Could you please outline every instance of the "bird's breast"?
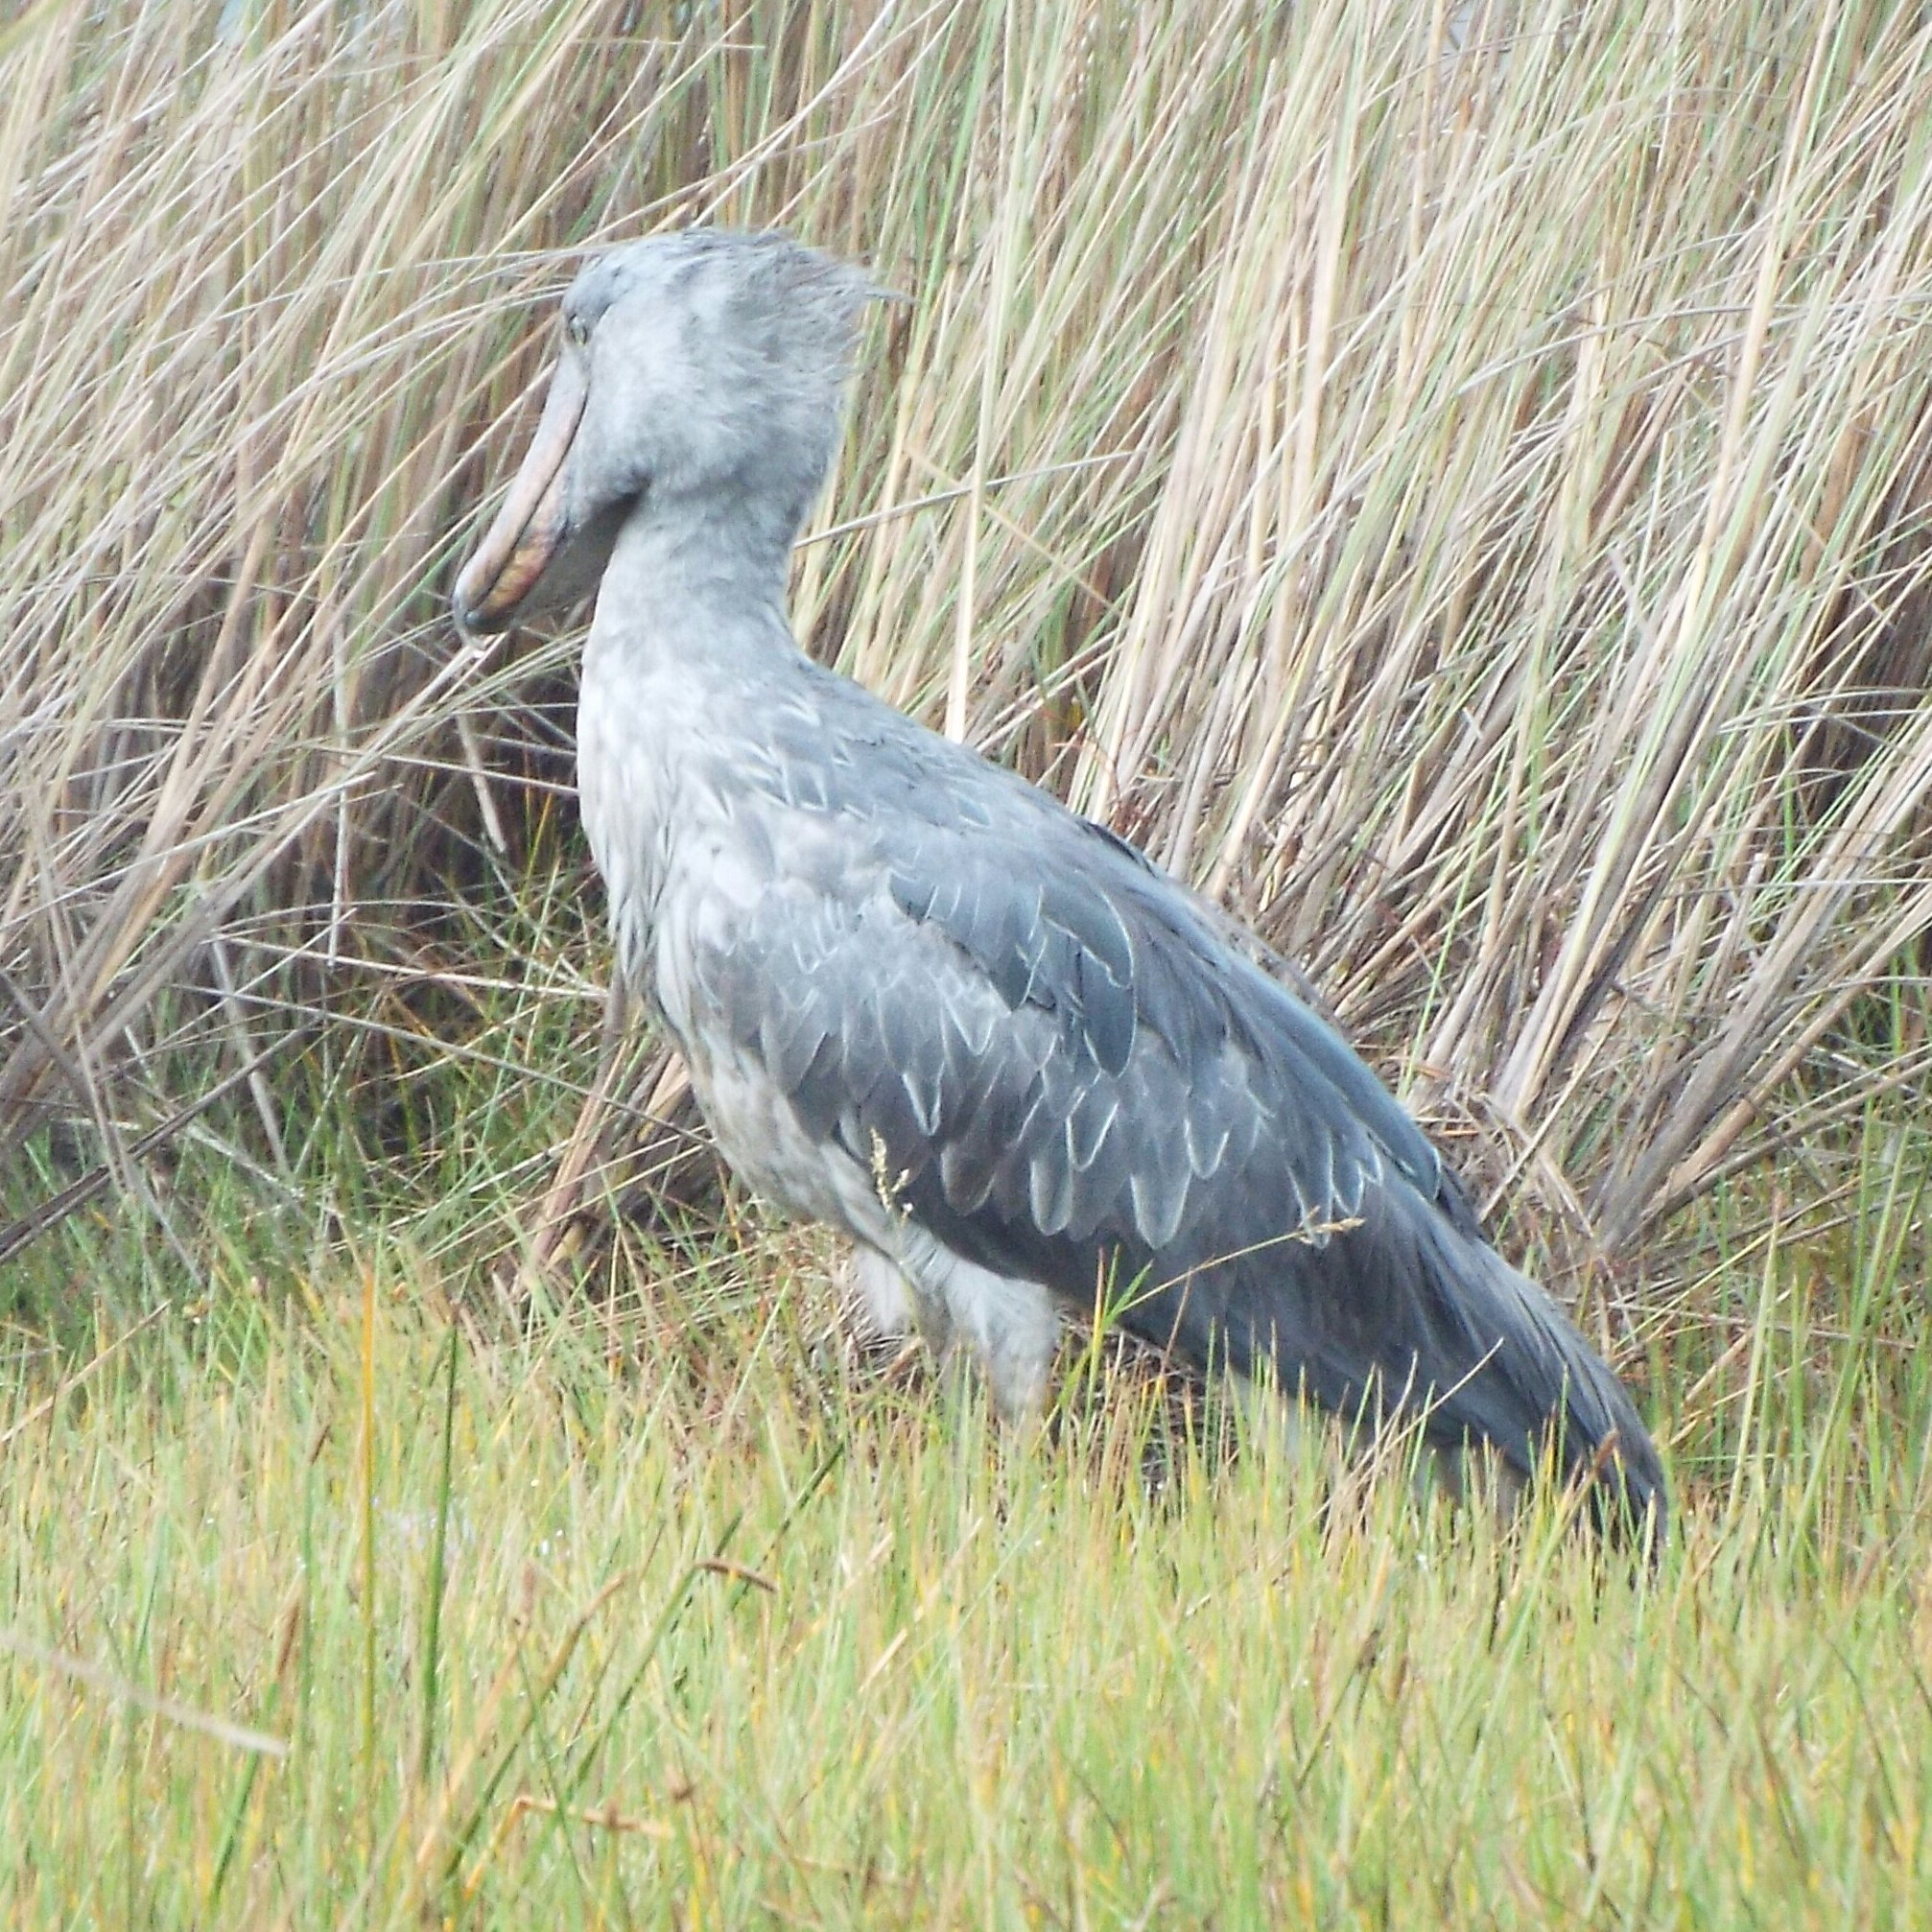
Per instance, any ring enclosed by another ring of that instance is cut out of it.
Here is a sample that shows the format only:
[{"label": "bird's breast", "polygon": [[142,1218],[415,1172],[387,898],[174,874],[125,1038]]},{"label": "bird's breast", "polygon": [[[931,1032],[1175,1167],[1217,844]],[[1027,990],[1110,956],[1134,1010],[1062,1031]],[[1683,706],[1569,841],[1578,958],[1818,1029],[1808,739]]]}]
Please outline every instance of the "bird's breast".
[{"label": "bird's breast", "polygon": [[648,985],[655,927],[669,868],[682,778],[678,733],[671,726],[672,695],[655,687],[663,682],[615,654],[591,652],[586,658],[580,690],[577,727],[577,769],[580,809],[591,851],[606,890],[609,915],[624,973],[632,985]]}]

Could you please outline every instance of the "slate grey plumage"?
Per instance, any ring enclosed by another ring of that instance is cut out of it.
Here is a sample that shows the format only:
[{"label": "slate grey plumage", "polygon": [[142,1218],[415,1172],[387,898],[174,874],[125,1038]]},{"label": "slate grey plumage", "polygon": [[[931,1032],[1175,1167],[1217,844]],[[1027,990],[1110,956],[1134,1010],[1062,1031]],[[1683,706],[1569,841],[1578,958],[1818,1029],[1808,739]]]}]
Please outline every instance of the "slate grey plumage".
[{"label": "slate grey plumage", "polygon": [[1547,1450],[1636,1515],[1664,1509],[1661,1470],[1627,1394],[1546,1296],[1496,1255],[1433,1145],[1336,1033],[1226,939],[1195,901],[1123,841],[799,654],[783,613],[789,548],[830,462],[856,317],[874,291],[860,273],[781,236],[695,231],[619,248],[586,268],[564,301],[565,335],[543,422],[503,510],[458,582],[458,621],[480,631],[598,587],[579,705],[582,806],[629,981],[651,989],[727,1161],[789,1211],[841,1226],[861,1245],[874,1310],[972,1347],[1008,1411],[1042,1402],[1059,1308],[1112,1294],[1124,1326],[1198,1364],[1260,1371],[1351,1421],[1417,1412],[1438,1447],[1481,1443],[1524,1475]]}]

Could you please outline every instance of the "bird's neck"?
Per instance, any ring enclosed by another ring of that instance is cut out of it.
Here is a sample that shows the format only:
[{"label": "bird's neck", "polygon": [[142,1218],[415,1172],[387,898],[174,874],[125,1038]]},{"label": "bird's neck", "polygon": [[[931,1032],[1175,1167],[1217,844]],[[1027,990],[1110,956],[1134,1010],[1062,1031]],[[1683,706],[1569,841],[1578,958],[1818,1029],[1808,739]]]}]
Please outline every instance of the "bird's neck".
[{"label": "bird's neck", "polygon": [[713,490],[686,497],[648,495],[621,529],[599,591],[597,630],[608,630],[648,648],[654,641],[678,649],[712,637],[720,643],[741,636],[771,639],[772,625],[759,621],[775,613],[783,621],[790,549],[799,519],[789,508],[750,494]]},{"label": "bird's neck", "polygon": [[577,723],[579,789],[584,824],[606,886],[624,971],[634,985],[650,984],[659,902],[680,839],[703,840],[717,820],[718,770],[728,767],[738,740],[757,741],[760,705],[800,662],[783,616],[791,530],[752,506],[712,495],[699,503],[648,497],[624,523],[603,572],[585,650]]}]

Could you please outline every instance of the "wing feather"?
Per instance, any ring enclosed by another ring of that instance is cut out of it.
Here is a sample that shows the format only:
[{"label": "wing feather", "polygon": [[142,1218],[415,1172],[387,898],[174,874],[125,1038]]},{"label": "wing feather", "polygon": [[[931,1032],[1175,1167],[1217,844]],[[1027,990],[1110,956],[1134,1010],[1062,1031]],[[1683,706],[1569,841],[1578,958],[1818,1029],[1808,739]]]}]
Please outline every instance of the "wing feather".
[{"label": "wing feather", "polygon": [[757,1059],[809,1130],[868,1164],[882,1151],[906,1210],[940,1242],[985,1267],[1034,1279],[1085,1307],[1098,1279],[1137,1284],[1127,1325],[1191,1356],[1248,1370],[1263,1358],[1327,1406],[1355,1416],[1432,1391],[1442,1400],[1432,1433],[1476,1429],[1526,1465],[1570,1385],[1585,1451],[1612,1425],[1642,1433],[1621,1391],[1565,1322],[1483,1243],[1473,1210],[1425,1136],[1331,1026],[1232,945],[1187,894],[1126,846],[1016,780],[868,709],[863,758],[828,766],[827,805],[764,835],[772,875],[721,924],[699,922],[707,956],[697,976],[735,1051]]}]

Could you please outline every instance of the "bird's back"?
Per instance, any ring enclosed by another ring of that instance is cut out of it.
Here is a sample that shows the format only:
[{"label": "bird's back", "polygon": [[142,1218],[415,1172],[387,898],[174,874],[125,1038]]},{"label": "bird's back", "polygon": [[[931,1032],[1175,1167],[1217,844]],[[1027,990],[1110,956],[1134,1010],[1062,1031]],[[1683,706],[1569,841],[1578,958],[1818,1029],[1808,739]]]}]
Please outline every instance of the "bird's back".
[{"label": "bird's back", "polygon": [[1497,1257],[1431,1143],[1336,1032],[1225,940],[1189,894],[1134,851],[1014,775],[934,735],[773,640],[757,677],[717,677],[719,716],[649,753],[680,763],[681,822],[664,829],[671,857],[654,956],[667,1012],[692,1055],[726,1152],[793,1211],[854,1223],[853,1175],[951,1251],[996,1274],[1037,1282],[1082,1309],[1107,1296],[1121,1325],[1191,1361],[1272,1375],[1346,1418],[1422,1413],[1426,1436],[1446,1446],[1479,1437],[1525,1473],[1551,1445],[1570,1470],[1613,1454],[1638,1509],[1663,1493],[1653,1451],[1625,1392],[1545,1295]]}]

